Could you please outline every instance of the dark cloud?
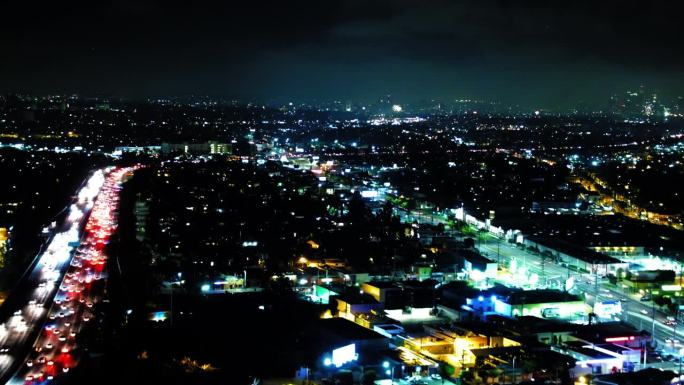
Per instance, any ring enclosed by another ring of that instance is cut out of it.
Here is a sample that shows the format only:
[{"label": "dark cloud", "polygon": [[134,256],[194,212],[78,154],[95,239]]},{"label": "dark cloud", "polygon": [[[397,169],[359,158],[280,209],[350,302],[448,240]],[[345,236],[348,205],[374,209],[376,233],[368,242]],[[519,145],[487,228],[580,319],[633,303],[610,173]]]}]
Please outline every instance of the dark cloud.
[{"label": "dark cloud", "polygon": [[0,66],[0,91],[73,92],[134,96],[199,93],[221,96],[244,96],[268,98],[349,98],[372,99],[390,92],[403,99],[477,97],[529,104],[571,104],[580,99],[601,103],[612,92],[618,92],[641,85],[669,95],[679,95],[684,78],[679,19],[682,6],[673,1],[468,1],[426,0],[236,1],[196,1],[174,2],[143,0],[89,2],[13,2],[0,9],[0,46],[4,54]]}]

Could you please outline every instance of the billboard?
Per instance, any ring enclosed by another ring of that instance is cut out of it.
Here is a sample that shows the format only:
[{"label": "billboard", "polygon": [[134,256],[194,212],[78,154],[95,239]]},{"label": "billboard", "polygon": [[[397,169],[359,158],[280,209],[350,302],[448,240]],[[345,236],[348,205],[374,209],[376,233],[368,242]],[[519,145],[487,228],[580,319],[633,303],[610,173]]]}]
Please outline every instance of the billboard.
[{"label": "billboard", "polygon": [[610,318],[610,317],[621,313],[622,309],[621,302],[617,301],[604,301],[602,302],[597,302],[594,306],[594,311],[599,317]]},{"label": "billboard", "polygon": [[356,360],[357,356],[355,348],[355,344],[351,344],[332,350],[332,363],[337,367],[339,367],[346,363]]}]

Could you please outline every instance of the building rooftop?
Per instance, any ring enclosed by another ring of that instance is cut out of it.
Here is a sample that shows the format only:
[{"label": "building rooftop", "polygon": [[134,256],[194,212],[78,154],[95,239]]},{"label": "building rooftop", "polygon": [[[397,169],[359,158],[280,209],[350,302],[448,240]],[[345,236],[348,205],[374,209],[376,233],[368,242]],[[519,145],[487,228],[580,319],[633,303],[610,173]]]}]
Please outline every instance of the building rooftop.
[{"label": "building rooftop", "polygon": [[542,318],[531,316],[521,316],[514,319],[502,316],[491,315],[487,318],[492,322],[496,322],[496,320],[501,319],[505,320],[508,326],[522,334],[527,333],[538,333],[561,332],[572,332],[577,329],[577,325],[559,320]]},{"label": "building rooftop", "polygon": [[608,322],[589,325],[578,325],[578,329],[575,333],[575,336],[582,339],[596,343],[603,343],[607,342],[606,339],[626,337],[645,338],[650,339],[650,334],[645,331],[640,331],[628,324],[623,322]]},{"label": "building rooftop", "polygon": [[395,289],[399,289],[399,288],[395,282],[389,281],[372,281],[370,282],[366,282],[367,285],[381,289],[389,289],[393,288]]},{"label": "building rooftop", "polygon": [[379,302],[369,295],[364,293],[360,293],[357,291],[350,291],[348,290],[343,293],[337,296],[337,300],[338,299],[349,304],[379,304]]},{"label": "building rooftop", "polygon": [[557,302],[567,302],[582,301],[579,296],[558,290],[544,289],[546,290],[515,291],[510,293],[507,299],[501,299],[510,304],[531,304]]},{"label": "building rooftop", "polygon": [[578,246],[575,244],[556,238],[540,236],[529,236],[528,239],[539,244],[546,246],[562,253],[566,254],[583,261],[594,264],[613,264],[622,262],[617,259],[582,246]]},{"label": "building rooftop", "polygon": [[586,343],[582,341],[566,341],[565,344],[569,350],[575,352],[592,359],[607,359],[614,358],[614,356],[608,354],[598,350],[588,347]]},{"label": "building rooftop", "polygon": [[341,318],[332,318],[328,319],[321,319],[318,324],[320,328],[320,332],[325,336],[331,339],[338,339],[348,341],[361,340],[382,339],[386,337],[376,332],[359,325],[351,321]]},{"label": "building rooftop", "polygon": [[398,283],[398,286],[411,289],[435,289],[435,287],[439,282],[433,279],[427,279],[422,281],[414,280],[409,280]]},{"label": "building rooftop", "polygon": [[596,385],[640,385],[644,384],[653,385],[669,385],[672,379],[676,377],[676,374],[672,371],[664,371],[660,369],[648,368],[636,372],[616,373],[598,377],[593,379],[593,383]]}]

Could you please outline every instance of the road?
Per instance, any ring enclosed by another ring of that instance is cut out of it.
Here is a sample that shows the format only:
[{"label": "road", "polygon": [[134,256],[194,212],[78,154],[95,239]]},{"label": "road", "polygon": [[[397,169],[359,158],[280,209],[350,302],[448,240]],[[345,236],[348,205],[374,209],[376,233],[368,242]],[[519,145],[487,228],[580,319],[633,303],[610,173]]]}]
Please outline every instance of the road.
[{"label": "road", "polygon": [[[528,272],[536,274],[539,278],[539,284],[546,286],[553,284],[557,288],[563,288],[567,278],[574,277],[574,287],[571,292],[582,295],[588,304],[592,305],[597,302],[610,301],[620,301],[623,309],[619,319],[628,323],[641,330],[645,330],[652,334],[657,345],[666,354],[679,355],[679,351],[684,347],[680,341],[684,341],[684,324],[675,328],[666,324],[668,314],[661,310],[650,301],[641,301],[639,294],[629,294],[617,289],[614,285],[607,284],[593,274],[577,272],[548,259],[544,260],[542,256],[498,238],[487,234],[483,240],[478,240],[475,246],[482,254],[502,265],[509,266],[512,260],[516,260],[517,266],[525,268]],[[434,225],[441,224],[448,225],[449,221],[439,214],[428,214],[420,210],[408,212],[404,210],[396,210],[401,220],[405,222],[414,222]],[[671,363],[661,363],[665,365],[675,365]]]},{"label": "road", "polygon": [[[530,271],[541,277],[540,282],[553,280],[563,285],[566,279],[572,276],[574,280],[574,286],[571,292],[578,294],[583,294],[589,304],[606,301],[621,301],[623,311],[620,317],[624,321],[638,328],[652,333],[659,346],[670,353],[677,353],[682,346],[675,343],[673,350],[672,338],[675,333],[680,339],[684,339],[684,327],[673,331],[673,327],[666,324],[668,314],[655,307],[651,301],[641,301],[639,295],[626,293],[618,289],[613,285],[606,284],[593,274],[582,274],[548,260],[542,262],[542,257],[498,239],[489,238],[488,242],[477,246],[482,253],[495,260],[499,255],[503,264],[509,264],[511,259],[515,259]],[[655,313],[655,323],[652,317]]]},{"label": "road", "polygon": [[118,193],[122,180],[133,168],[109,168],[95,171],[78,193],[62,226],[57,229],[45,251],[39,257],[37,262],[20,287],[22,292],[10,294],[20,299],[9,318],[0,320],[0,341],[2,348],[0,355],[0,380],[9,383],[41,383],[68,372],[78,361],[79,347],[77,343],[80,330],[93,316],[91,309],[100,298],[106,258],[103,251],[109,237],[116,227],[115,215],[118,204]]}]

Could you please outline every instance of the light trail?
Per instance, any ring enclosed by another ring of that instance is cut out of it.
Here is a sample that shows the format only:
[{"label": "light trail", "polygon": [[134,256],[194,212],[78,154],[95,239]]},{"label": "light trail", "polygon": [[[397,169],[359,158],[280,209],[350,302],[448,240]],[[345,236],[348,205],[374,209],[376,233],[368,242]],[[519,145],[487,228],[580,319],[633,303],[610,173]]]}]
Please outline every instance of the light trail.
[{"label": "light trail", "polygon": [[17,293],[26,301],[18,306],[11,317],[0,324],[0,377],[12,376],[8,383],[43,383],[65,374],[78,363],[80,345],[76,344],[78,333],[95,316],[92,308],[101,298],[105,273],[106,257],[104,248],[117,225],[116,218],[121,182],[137,167],[123,168],[112,167],[95,171],[78,193],[74,203],[70,207],[61,231],[54,234],[45,250],[39,257],[31,273],[26,278],[28,284],[21,287],[27,292]]}]

